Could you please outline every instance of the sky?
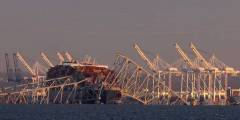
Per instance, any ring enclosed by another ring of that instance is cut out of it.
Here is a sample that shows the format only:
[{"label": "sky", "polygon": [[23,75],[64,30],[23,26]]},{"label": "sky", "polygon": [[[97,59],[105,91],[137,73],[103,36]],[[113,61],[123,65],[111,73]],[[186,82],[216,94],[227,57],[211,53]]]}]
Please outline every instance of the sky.
[{"label": "sky", "polygon": [[189,55],[194,56],[189,47],[189,42],[193,42],[203,51],[205,56],[210,56],[213,52],[221,60],[230,66],[240,68],[240,57],[238,53],[240,42],[239,38],[240,32],[240,1],[238,0],[0,0],[0,56],[1,67],[4,67],[4,53],[11,53],[19,51],[31,61],[40,60],[39,52],[44,51],[49,55],[51,60],[57,60],[56,51],[62,52],[67,51],[73,54],[76,58],[81,58],[87,54],[96,58],[99,63],[108,64],[112,64],[114,59],[114,55],[118,50],[134,59],[138,60],[139,58],[133,48],[133,43],[137,41],[149,56],[155,56],[156,53],[159,53],[162,59],[171,63],[180,58],[173,45],[177,41]]}]

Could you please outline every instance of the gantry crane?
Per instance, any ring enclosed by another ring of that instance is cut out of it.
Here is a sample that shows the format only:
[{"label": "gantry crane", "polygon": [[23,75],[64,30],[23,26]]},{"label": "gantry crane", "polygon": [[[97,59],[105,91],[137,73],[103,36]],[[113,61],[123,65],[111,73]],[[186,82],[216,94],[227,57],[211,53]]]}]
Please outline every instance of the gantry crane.
[{"label": "gantry crane", "polygon": [[213,66],[209,63],[208,62],[200,53],[197,48],[193,43],[190,43],[190,47],[196,56],[203,64],[205,69],[215,72],[219,72],[219,69]]},{"label": "gantry crane", "polygon": [[16,56],[18,59],[24,66],[27,70],[32,76],[32,79],[34,83],[36,81],[38,76],[37,75],[36,73],[26,61],[18,51],[16,54]]},{"label": "gantry crane", "polygon": [[204,71],[204,68],[203,68],[199,66],[198,66],[193,62],[192,61],[188,56],[178,44],[176,42],[175,47],[177,51],[184,61],[192,70],[197,71]]},{"label": "gantry crane", "polygon": [[[178,72],[178,69],[176,67],[172,67],[172,65],[168,64],[168,63],[161,59],[159,54],[157,54],[155,58],[153,60],[153,64],[156,68],[158,70],[163,69],[161,70],[167,71]],[[161,66],[161,68],[158,67]]]},{"label": "gantry crane", "polygon": [[65,55],[69,62],[73,62],[74,58],[72,56],[69,52],[65,52]]},{"label": "gantry crane", "polygon": [[213,54],[209,61],[209,63],[210,63],[214,66],[225,72],[227,74],[233,75],[233,76],[237,74],[239,72],[234,69],[234,68],[227,65],[223,62],[218,59],[215,55],[216,54]]},{"label": "gantry crane", "polygon": [[135,49],[139,55],[147,64],[152,71],[157,73],[158,72],[160,71],[155,67],[157,66],[154,66],[154,65],[151,61],[145,54],[142,49],[141,49],[137,43],[135,43],[134,46]]},{"label": "gantry crane", "polygon": [[49,60],[48,56],[43,52],[41,52],[41,56],[46,63],[51,67],[54,67],[53,63]]},{"label": "gantry crane", "polygon": [[65,60],[63,56],[60,52],[57,52],[57,55],[60,61],[60,64],[63,64]]},{"label": "gantry crane", "polygon": [[[201,74],[204,70],[204,68],[202,68],[193,63],[192,61],[179,45],[176,42],[175,46],[176,50],[184,61],[188,66],[190,69],[190,73],[189,70],[187,70],[186,75],[186,87],[185,85],[187,94],[189,89],[189,84],[191,84],[191,88],[190,86],[191,92],[191,96],[192,98],[199,95],[197,94],[200,94],[200,83],[199,78],[195,78],[197,77],[201,77],[196,75]],[[183,91],[184,80],[182,78],[181,85],[181,91]],[[196,89],[196,79],[198,79],[197,87]],[[204,88],[204,94],[205,92],[205,86]],[[195,90],[197,89],[197,93]],[[192,81],[191,82],[191,83],[188,82]],[[187,97],[188,99],[188,94]]]},{"label": "gantry crane", "polygon": [[225,76],[224,80],[225,78],[224,83],[224,90],[227,91],[228,89],[228,80],[229,76],[237,76],[239,72],[237,71],[232,67],[230,67],[223,62],[218,59],[215,55],[214,53],[213,55],[210,59],[209,62],[216,67],[218,67],[222,72],[223,70],[224,78]]},{"label": "gantry crane", "polygon": [[[165,62],[161,61],[161,60],[158,54],[157,54],[156,58],[152,61],[150,60],[140,47],[136,42],[134,45],[134,47],[135,49],[139,55],[147,64],[151,70],[155,73],[157,73],[159,79],[161,79],[164,81],[162,82],[168,81],[168,86],[171,90],[172,88],[172,74],[179,74],[179,72],[177,68],[171,67],[171,65],[170,65]],[[164,66],[163,67],[163,71],[160,69],[158,65]],[[169,90],[167,94],[171,93],[170,92]],[[168,78],[168,80],[163,80],[164,79],[165,79]],[[165,64],[166,65],[161,65],[161,64]],[[167,76],[169,77],[166,77]]]},{"label": "gantry crane", "polygon": [[155,72],[159,72],[160,70],[159,66],[158,68],[159,63],[157,62],[163,62],[159,64],[164,67],[162,68],[165,70],[172,71],[176,71],[174,72],[178,71],[177,68],[170,67],[172,66],[170,65],[164,61],[161,60],[159,54],[157,54],[155,59],[152,61],[151,61],[143,51],[138,44],[135,43],[134,46],[135,49],[139,55],[147,64],[151,70]]},{"label": "gantry crane", "polygon": [[195,68],[196,70],[196,66],[190,59],[178,44],[176,42],[175,47],[177,51],[184,61],[190,68],[194,70]]},{"label": "gantry crane", "polygon": [[[216,100],[216,95],[218,95],[217,97],[220,99],[223,95],[226,100],[226,94],[228,79],[227,81],[226,77],[222,78],[223,72],[219,70],[220,69],[216,67],[209,63],[198,50],[196,46],[192,43],[190,43],[190,47],[196,56],[201,62],[201,64],[202,62],[204,67],[209,73],[209,92],[213,97],[213,102],[217,101]],[[224,81],[224,85],[222,85],[222,81]],[[224,88],[222,87],[225,86]]]}]

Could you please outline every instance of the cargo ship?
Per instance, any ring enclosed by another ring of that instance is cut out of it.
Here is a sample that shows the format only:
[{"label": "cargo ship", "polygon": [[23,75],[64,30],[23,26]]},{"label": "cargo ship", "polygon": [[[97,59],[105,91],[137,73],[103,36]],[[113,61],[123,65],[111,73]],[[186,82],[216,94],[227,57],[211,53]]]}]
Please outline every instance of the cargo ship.
[{"label": "cargo ship", "polygon": [[81,88],[77,89],[77,94],[79,94],[74,100],[76,101],[72,103],[85,104],[117,104],[121,103],[121,98],[122,96],[120,90],[110,89],[104,86],[102,82],[106,79],[107,75],[111,73],[112,72],[109,68],[108,66],[89,63],[80,63],[82,64],[75,62],[64,62],[63,64],[59,65],[57,65],[49,69],[47,73],[47,79],[52,79],[59,78],[67,76],[71,76],[75,82],[78,82],[85,79],[86,78],[91,78],[91,79],[81,84]]}]

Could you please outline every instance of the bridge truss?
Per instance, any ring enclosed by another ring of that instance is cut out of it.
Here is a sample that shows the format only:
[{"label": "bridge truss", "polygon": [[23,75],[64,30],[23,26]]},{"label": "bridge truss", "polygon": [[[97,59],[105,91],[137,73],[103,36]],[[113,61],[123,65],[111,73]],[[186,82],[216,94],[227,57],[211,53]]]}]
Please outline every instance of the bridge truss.
[{"label": "bridge truss", "polygon": [[[88,101],[94,98],[96,98],[96,94],[93,93],[92,87],[87,86],[82,84],[88,81],[91,81],[91,78],[87,78],[80,81],[76,81],[71,77],[67,76],[69,77],[64,77],[55,79],[47,80],[39,82],[31,83],[15,86],[14,87],[2,88],[1,92],[0,93],[0,103],[5,104],[79,104],[84,101],[80,101],[80,98],[84,97],[84,96],[87,92],[85,91],[89,91],[88,96],[88,98],[83,98]],[[83,93],[83,89],[85,90],[84,94]]]},{"label": "bridge truss", "polygon": [[117,54],[116,57],[114,64],[114,73],[108,77],[107,82],[107,86],[111,88],[118,88],[121,92],[124,95],[132,98],[144,104],[154,104],[169,105],[184,104],[189,105],[189,104],[186,100],[182,99],[180,95],[176,92],[171,89],[170,90],[168,86],[166,86],[164,81],[160,79],[158,75],[154,75],[145,70],[145,69],[126,56],[121,54]]}]

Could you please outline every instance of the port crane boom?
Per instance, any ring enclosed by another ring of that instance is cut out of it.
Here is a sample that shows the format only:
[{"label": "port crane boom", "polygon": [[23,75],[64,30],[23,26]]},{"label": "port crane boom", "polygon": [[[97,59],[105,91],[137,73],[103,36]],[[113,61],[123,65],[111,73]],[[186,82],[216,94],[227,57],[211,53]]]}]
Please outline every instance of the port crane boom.
[{"label": "port crane boom", "polygon": [[200,59],[200,61],[204,64],[204,68],[214,70],[216,70],[216,68],[212,66],[212,65],[208,63],[206,59],[201,55],[196,46],[192,43],[190,43],[190,47],[196,56],[196,57]]},{"label": "port crane boom", "polygon": [[190,68],[194,69],[197,67],[195,65],[190,59],[180,46],[179,46],[176,42],[175,47],[177,51],[180,55],[184,61]]},{"label": "port crane boom", "polygon": [[41,52],[41,56],[46,63],[51,67],[54,67],[53,63],[49,60],[48,56],[43,52]]},{"label": "port crane boom", "polygon": [[36,76],[36,73],[34,71],[26,61],[18,51],[16,54],[17,57],[20,61],[25,67],[32,76]]},{"label": "port crane boom", "polygon": [[152,71],[157,72],[158,71],[154,65],[150,60],[144,53],[142,49],[140,48],[138,44],[135,43],[134,46],[135,49],[138,53],[141,58],[147,63],[151,70],[154,70]]},{"label": "port crane boom", "polygon": [[60,52],[57,52],[57,55],[60,60],[60,64],[62,64],[65,60],[63,56]]},{"label": "port crane boom", "polygon": [[65,55],[70,63],[71,62],[74,60],[72,56],[69,52],[66,52]]}]

